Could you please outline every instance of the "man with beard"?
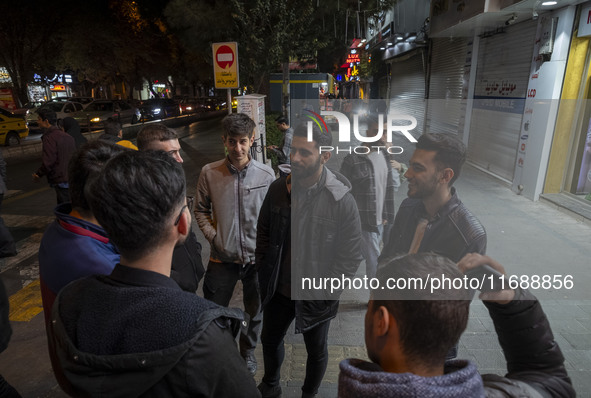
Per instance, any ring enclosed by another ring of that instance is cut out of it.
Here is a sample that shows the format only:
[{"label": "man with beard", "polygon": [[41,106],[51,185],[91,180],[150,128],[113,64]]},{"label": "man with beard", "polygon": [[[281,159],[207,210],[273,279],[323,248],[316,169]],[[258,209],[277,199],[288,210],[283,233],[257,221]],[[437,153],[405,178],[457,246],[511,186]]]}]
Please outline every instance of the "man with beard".
[{"label": "man with beard", "polygon": [[[403,201],[396,216],[389,240],[384,247],[380,259],[395,255],[431,252],[444,256],[456,263],[468,253],[486,254],[486,232],[478,219],[470,213],[458,197],[453,183],[458,178],[466,157],[464,144],[452,136],[445,134],[423,134],[418,140],[415,151],[410,160],[408,169],[405,174],[408,182],[408,198]],[[457,343],[447,354],[447,359],[454,359],[457,354]]]},{"label": "man with beard", "polygon": [[453,184],[459,176],[462,166],[465,161],[465,147],[462,142],[447,134],[423,134],[418,140],[415,151],[410,159],[409,168],[404,175],[408,181],[408,198],[403,201],[396,216],[389,241],[385,243],[380,259],[394,255],[423,252],[435,252],[457,262],[468,253],[486,254],[486,232],[480,222],[465,206],[458,197]]},{"label": "man with beard", "polygon": [[312,125],[312,140],[308,141],[306,125],[300,125],[295,131],[291,149],[292,175],[281,177],[271,185],[260,212],[257,229],[256,261],[258,269],[263,307],[263,328],[261,336],[263,350],[265,373],[259,388],[264,398],[281,397],[280,371],[284,356],[284,336],[295,317],[295,332],[303,334],[307,352],[306,373],[302,390],[302,397],[315,397],[328,364],[327,338],[330,322],[336,315],[341,290],[330,292],[325,289],[305,288],[303,279],[321,280],[325,277],[353,277],[361,260],[360,240],[361,228],[357,206],[350,192],[351,185],[343,176],[327,169],[324,164],[330,159],[330,152],[320,153],[319,147],[331,145],[332,139],[330,132],[320,130],[316,125]]},{"label": "man with beard", "polygon": [[260,294],[255,262],[256,224],[260,209],[269,186],[275,178],[273,169],[251,158],[250,149],[254,142],[254,131],[256,124],[248,115],[241,113],[227,115],[222,121],[223,134],[222,139],[228,154],[224,159],[206,165],[202,168],[198,181],[195,214],[199,226],[211,246],[210,258],[204,280],[204,297],[222,306],[228,306],[238,280],[242,280],[243,290],[243,300],[245,311],[250,317],[247,332],[240,336],[240,350],[250,372],[254,375],[258,366],[254,353],[262,321]]},{"label": "man with beard", "polygon": [[186,199],[185,177],[181,165],[166,153],[159,151],[154,153],[127,151],[110,160],[89,188],[89,200],[92,213],[121,253],[121,259],[110,275],[98,275],[77,280],[62,289],[54,303],[49,330],[50,340],[56,349],[59,366],[55,369],[61,386],[68,395],[79,397],[259,397],[256,386],[236,347],[234,340],[243,317],[241,310],[225,308],[183,290],[170,277],[173,248],[185,240],[190,230],[191,216]]}]

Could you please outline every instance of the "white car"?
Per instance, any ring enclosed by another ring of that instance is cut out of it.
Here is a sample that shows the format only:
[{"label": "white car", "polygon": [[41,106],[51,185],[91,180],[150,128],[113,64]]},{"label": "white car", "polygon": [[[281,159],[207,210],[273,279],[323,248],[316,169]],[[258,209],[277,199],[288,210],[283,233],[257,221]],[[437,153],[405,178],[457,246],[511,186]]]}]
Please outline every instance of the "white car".
[{"label": "white car", "polygon": [[41,109],[50,109],[56,112],[58,120],[70,116],[75,112],[83,110],[83,106],[81,103],[69,101],[53,101],[43,104],[41,107],[30,109],[26,117],[27,124],[30,131],[39,130],[40,128],[37,121],[39,116],[37,111]]}]

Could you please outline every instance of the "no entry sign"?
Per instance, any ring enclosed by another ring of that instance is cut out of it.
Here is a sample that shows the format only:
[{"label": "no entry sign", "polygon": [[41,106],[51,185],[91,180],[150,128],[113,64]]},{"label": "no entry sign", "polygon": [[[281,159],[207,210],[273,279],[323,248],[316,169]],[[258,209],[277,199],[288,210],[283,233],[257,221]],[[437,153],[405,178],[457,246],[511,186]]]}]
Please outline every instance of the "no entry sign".
[{"label": "no entry sign", "polygon": [[214,65],[214,74],[215,88],[219,89],[228,88],[226,89],[239,88],[238,60],[237,47],[237,42],[226,42],[224,43],[214,43],[212,46]]}]

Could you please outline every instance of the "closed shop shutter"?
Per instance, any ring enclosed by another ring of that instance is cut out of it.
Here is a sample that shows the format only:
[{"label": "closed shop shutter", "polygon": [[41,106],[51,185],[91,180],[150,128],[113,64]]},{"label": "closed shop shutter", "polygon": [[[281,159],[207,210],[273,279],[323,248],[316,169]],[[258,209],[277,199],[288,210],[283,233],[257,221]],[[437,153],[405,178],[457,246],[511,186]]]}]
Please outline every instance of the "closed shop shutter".
[{"label": "closed shop shutter", "polygon": [[480,40],[474,96],[474,106],[472,111],[468,149],[468,160],[492,173],[509,181],[513,180],[516,157],[528,83],[537,24],[537,21],[528,21],[507,28],[506,32]]},{"label": "closed shop shutter", "polygon": [[[406,115],[411,115],[417,119],[417,127],[409,132],[417,138],[422,134],[424,125],[425,109],[425,73],[424,52],[422,48],[413,53],[400,58],[396,58],[392,61],[391,66],[390,107],[389,112],[393,114]],[[407,123],[399,123],[403,125]]]},{"label": "closed shop shutter", "polygon": [[457,135],[463,133],[466,108],[464,98],[467,87],[466,77],[464,72],[467,58],[467,38],[461,38],[451,39],[447,38],[438,38],[433,40],[429,89],[429,100],[427,106],[426,131],[432,133],[445,133]]}]

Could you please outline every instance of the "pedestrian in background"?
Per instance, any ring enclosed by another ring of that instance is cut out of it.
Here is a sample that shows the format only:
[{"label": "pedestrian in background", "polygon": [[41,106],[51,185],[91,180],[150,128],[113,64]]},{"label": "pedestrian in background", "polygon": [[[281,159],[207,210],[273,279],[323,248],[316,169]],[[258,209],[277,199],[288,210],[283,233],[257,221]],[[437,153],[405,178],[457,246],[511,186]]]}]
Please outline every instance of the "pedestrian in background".
[{"label": "pedestrian in background", "polygon": [[277,155],[280,176],[286,176],[290,174],[282,170],[282,165],[290,165],[290,151],[291,145],[293,138],[293,128],[290,127],[289,122],[286,117],[281,116],[276,119],[276,124],[278,129],[283,133],[283,137],[279,146],[275,145],[270,145],[266,147]]},{"label": "pedestrian in background", "polygon": [[98,139],[114,144],[115,144],[122,140],[123,132],[121,123],[110,118],[105,121],[104,126],[104,132]]},{"label": "pedestrian in background", "polygon": [[[362,229],[362,242],[361,249],[366,265],[366,274],[369,279],[375,277],[382,238],[385,225],[393,224],[395,211],[394,194],[394,180],[392,176],[392,167],[387,158],[388,154],[385,150],[376,150],[377,146],[384,146],[386,141],[386,133],[381,138],[375,143],[365,143],[368,153],[354,153],[346,156],[341,167],[341,172],[352,184],[352,193],[358,206]],[[378,132],[380,127],[378,117],[369,119],[367,131]]]},{"label": "pedestrian in background", "polygon": [[78,148],[82,145],[87,142],[87,138],[82,135],[80,126],[78,122],[74,118],[70,117],[66,117],[61,120],[61,124],[64,130],[68,134],[73,137],[76,143],[76,148]]},{"label": "pedestrian in background", "polygon": [[49,109],[40,109],[38,112],[38,124],[43,129],[42,142],[42,164],[32,176],[34,182],[38,182],[42,176],[46,176],[49,184],[56,192],[57,204],[65,203],[70,201],[68,186],[68,165],[69,161],[76,149],[76,144],[74,138],[62,130],[57,125],[57,116],[55,112]]}]

